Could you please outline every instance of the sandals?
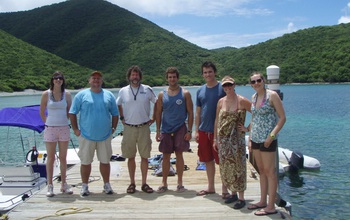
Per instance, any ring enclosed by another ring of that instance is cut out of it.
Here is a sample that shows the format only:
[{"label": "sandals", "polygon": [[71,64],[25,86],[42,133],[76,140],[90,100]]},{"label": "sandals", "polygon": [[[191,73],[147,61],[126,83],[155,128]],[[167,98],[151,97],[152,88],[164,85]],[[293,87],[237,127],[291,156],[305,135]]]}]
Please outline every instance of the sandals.
[{"label": "sandals", "polygon": [[143,192],[149,193],[153,193],[155,191],[147,184],[143,184],[141,188]]},{"label": "sandals", "polygon": [[181,193],[186,191],[186,188],[185,187],[181,185],[182,186],[178,185],[176,191],[176,192]]},{"label": "sandals", "polygon": [[127,193],[132,194],[136,192],[136,185],[133,183],[132,183],[128,186],[127,191]]},{"label": "sandals", "polygon": [[226,200],[227,199],[230,197],[230,193],[226,192],[227,193],[222,193],[222,199]]},{"label": "sandals", "polygon": [[159,186],[159,187],[156,192],[159,193],[163,193],[167,191],[168,190],[167,186]]}]

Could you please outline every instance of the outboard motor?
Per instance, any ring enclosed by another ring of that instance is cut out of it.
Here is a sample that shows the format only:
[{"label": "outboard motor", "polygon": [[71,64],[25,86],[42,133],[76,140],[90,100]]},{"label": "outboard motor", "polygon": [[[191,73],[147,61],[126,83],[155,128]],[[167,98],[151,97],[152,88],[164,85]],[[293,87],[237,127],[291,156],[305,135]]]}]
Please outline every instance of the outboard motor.
[{"label": "outboard motor", "polygon": [[296,167],[296,168],[300,169],[304,168],[303,163],[304,165],[304,158],[302,153],[298,151],[293,151],[291,155],[290,161],[292,166]]}]

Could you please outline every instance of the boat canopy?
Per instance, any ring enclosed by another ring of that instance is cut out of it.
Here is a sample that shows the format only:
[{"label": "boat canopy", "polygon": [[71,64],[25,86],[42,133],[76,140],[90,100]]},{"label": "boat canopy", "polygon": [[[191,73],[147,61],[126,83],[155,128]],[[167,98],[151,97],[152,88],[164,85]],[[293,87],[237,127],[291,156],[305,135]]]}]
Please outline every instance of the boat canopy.
[{"label": "boat canopy", "polygon": [[31,105],[33,106],[15,107],[4,108],[0,110],[0,126],[8,126],[21,127],[29,129],[36,131],[40,133],[45,129],[45,125],[40,116],[40,105]]}]

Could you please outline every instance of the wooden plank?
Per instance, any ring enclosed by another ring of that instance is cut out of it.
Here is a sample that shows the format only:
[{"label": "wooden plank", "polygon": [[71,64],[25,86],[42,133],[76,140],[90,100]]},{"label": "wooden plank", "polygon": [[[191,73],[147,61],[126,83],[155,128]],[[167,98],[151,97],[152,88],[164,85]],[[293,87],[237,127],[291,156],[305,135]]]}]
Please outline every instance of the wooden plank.
[{"label": "wooden plank", "polygon": [[[67,180],[69,184],[73,185],[74,195],[64,195],[59,193],[60,183],[54,181],[54,192],[57,194],[51,198],[46,197],[46,188],[31,198],[8,213],[10,219],[34,219],[48,216],[52,219],[141,219],[222,219],[233,217],[240,219],[281,219],[281,214],[289,218],[284,211],[278,208],[279,214],[261,217],[255,216],[253,211],[247,209],[246,207],[240,210],[235,210],[232,208],[233,204],[225,204],[221,196],[221,184],[218,166],[215,179],[216,185],[216,194],[204,196],[195,196],[197,192],[207,187],[206,171],[196,171],[198,157],[197,156],[197,143],[192,140],[191,145],[192,153],[184,153],[185,164],[191,169],[184,172],[183,180],[187,191],[182,193],[176,193],[177,177],[173,176],[168,178],[169,190],[165,193],[161,194],[157,193],[148,194],[141,191],[141,175],[139,166],[140,158],[137,157],[136,181],[137,191],[135,194],[127,194],[126,189],[129,184],[129,179],[127,165],[127,161],[123,162],[111,162],[112,170],[110,181],[112,187],[115,192],[113,195],[107,195],[102,192],[103,181],[100,177],[98,161],[94,161],[90,179],[89,188],[91,195],[87,197],[82,197],[79,195],[81,182],[79,170],[81,166],[77,165],[68,171]],[[250,177],[250,170],[252,167],[248,164],[249,168],[247,169],[248,175],[247,189],[245,195],[247,204],[259,201],[259,181]],[[154,171],[149,170],[147,183],[156,190],[161,183],[161,178],[150,174]],[[118,136],[112,142],[114,154],[121,154],[120,143],[122,137]],[[158,143],[154,141],[152,146],[152,156],[158,154]],[[92,212],[77,212],[73,208],[82,209],[86,208]],[[60,210],[67,215],[55,216],[55,213]],[[154,139],[154,133],[151,137]]]}]

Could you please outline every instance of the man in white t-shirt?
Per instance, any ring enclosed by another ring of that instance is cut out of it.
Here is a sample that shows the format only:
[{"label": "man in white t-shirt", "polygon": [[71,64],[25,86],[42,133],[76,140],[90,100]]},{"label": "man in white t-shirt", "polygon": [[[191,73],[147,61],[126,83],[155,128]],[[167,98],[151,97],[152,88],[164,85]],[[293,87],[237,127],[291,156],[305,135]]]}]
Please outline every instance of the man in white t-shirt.
[{"label": "man in white t-shirt", "polygon": [[154,112],[151,119],[150,116],[151,102],[155,104],[157,99],[157,97],[150,86],[142,84],[141,85],[142,75],[141,69],[137,66],[132,66],[128,69],[127,78],[130,84],[122,88],[119,92],[117,100],[117,103],[120,114],[120,120],[124,126],[123,137],[121,147],[123,157],[128,158],[128,167],[130,179],[130,184],[127,189],[127,193],[135,193],[136,190],[135,177],[136,164],[135,159],[137,151],[138,150],[141,157],[141,167],[142,179],[141,190],[147,193],[152,193],[153,189],[147,184],[148,160],[150,156],[152,142],[150,136],[150,126],[154,121]]}]

